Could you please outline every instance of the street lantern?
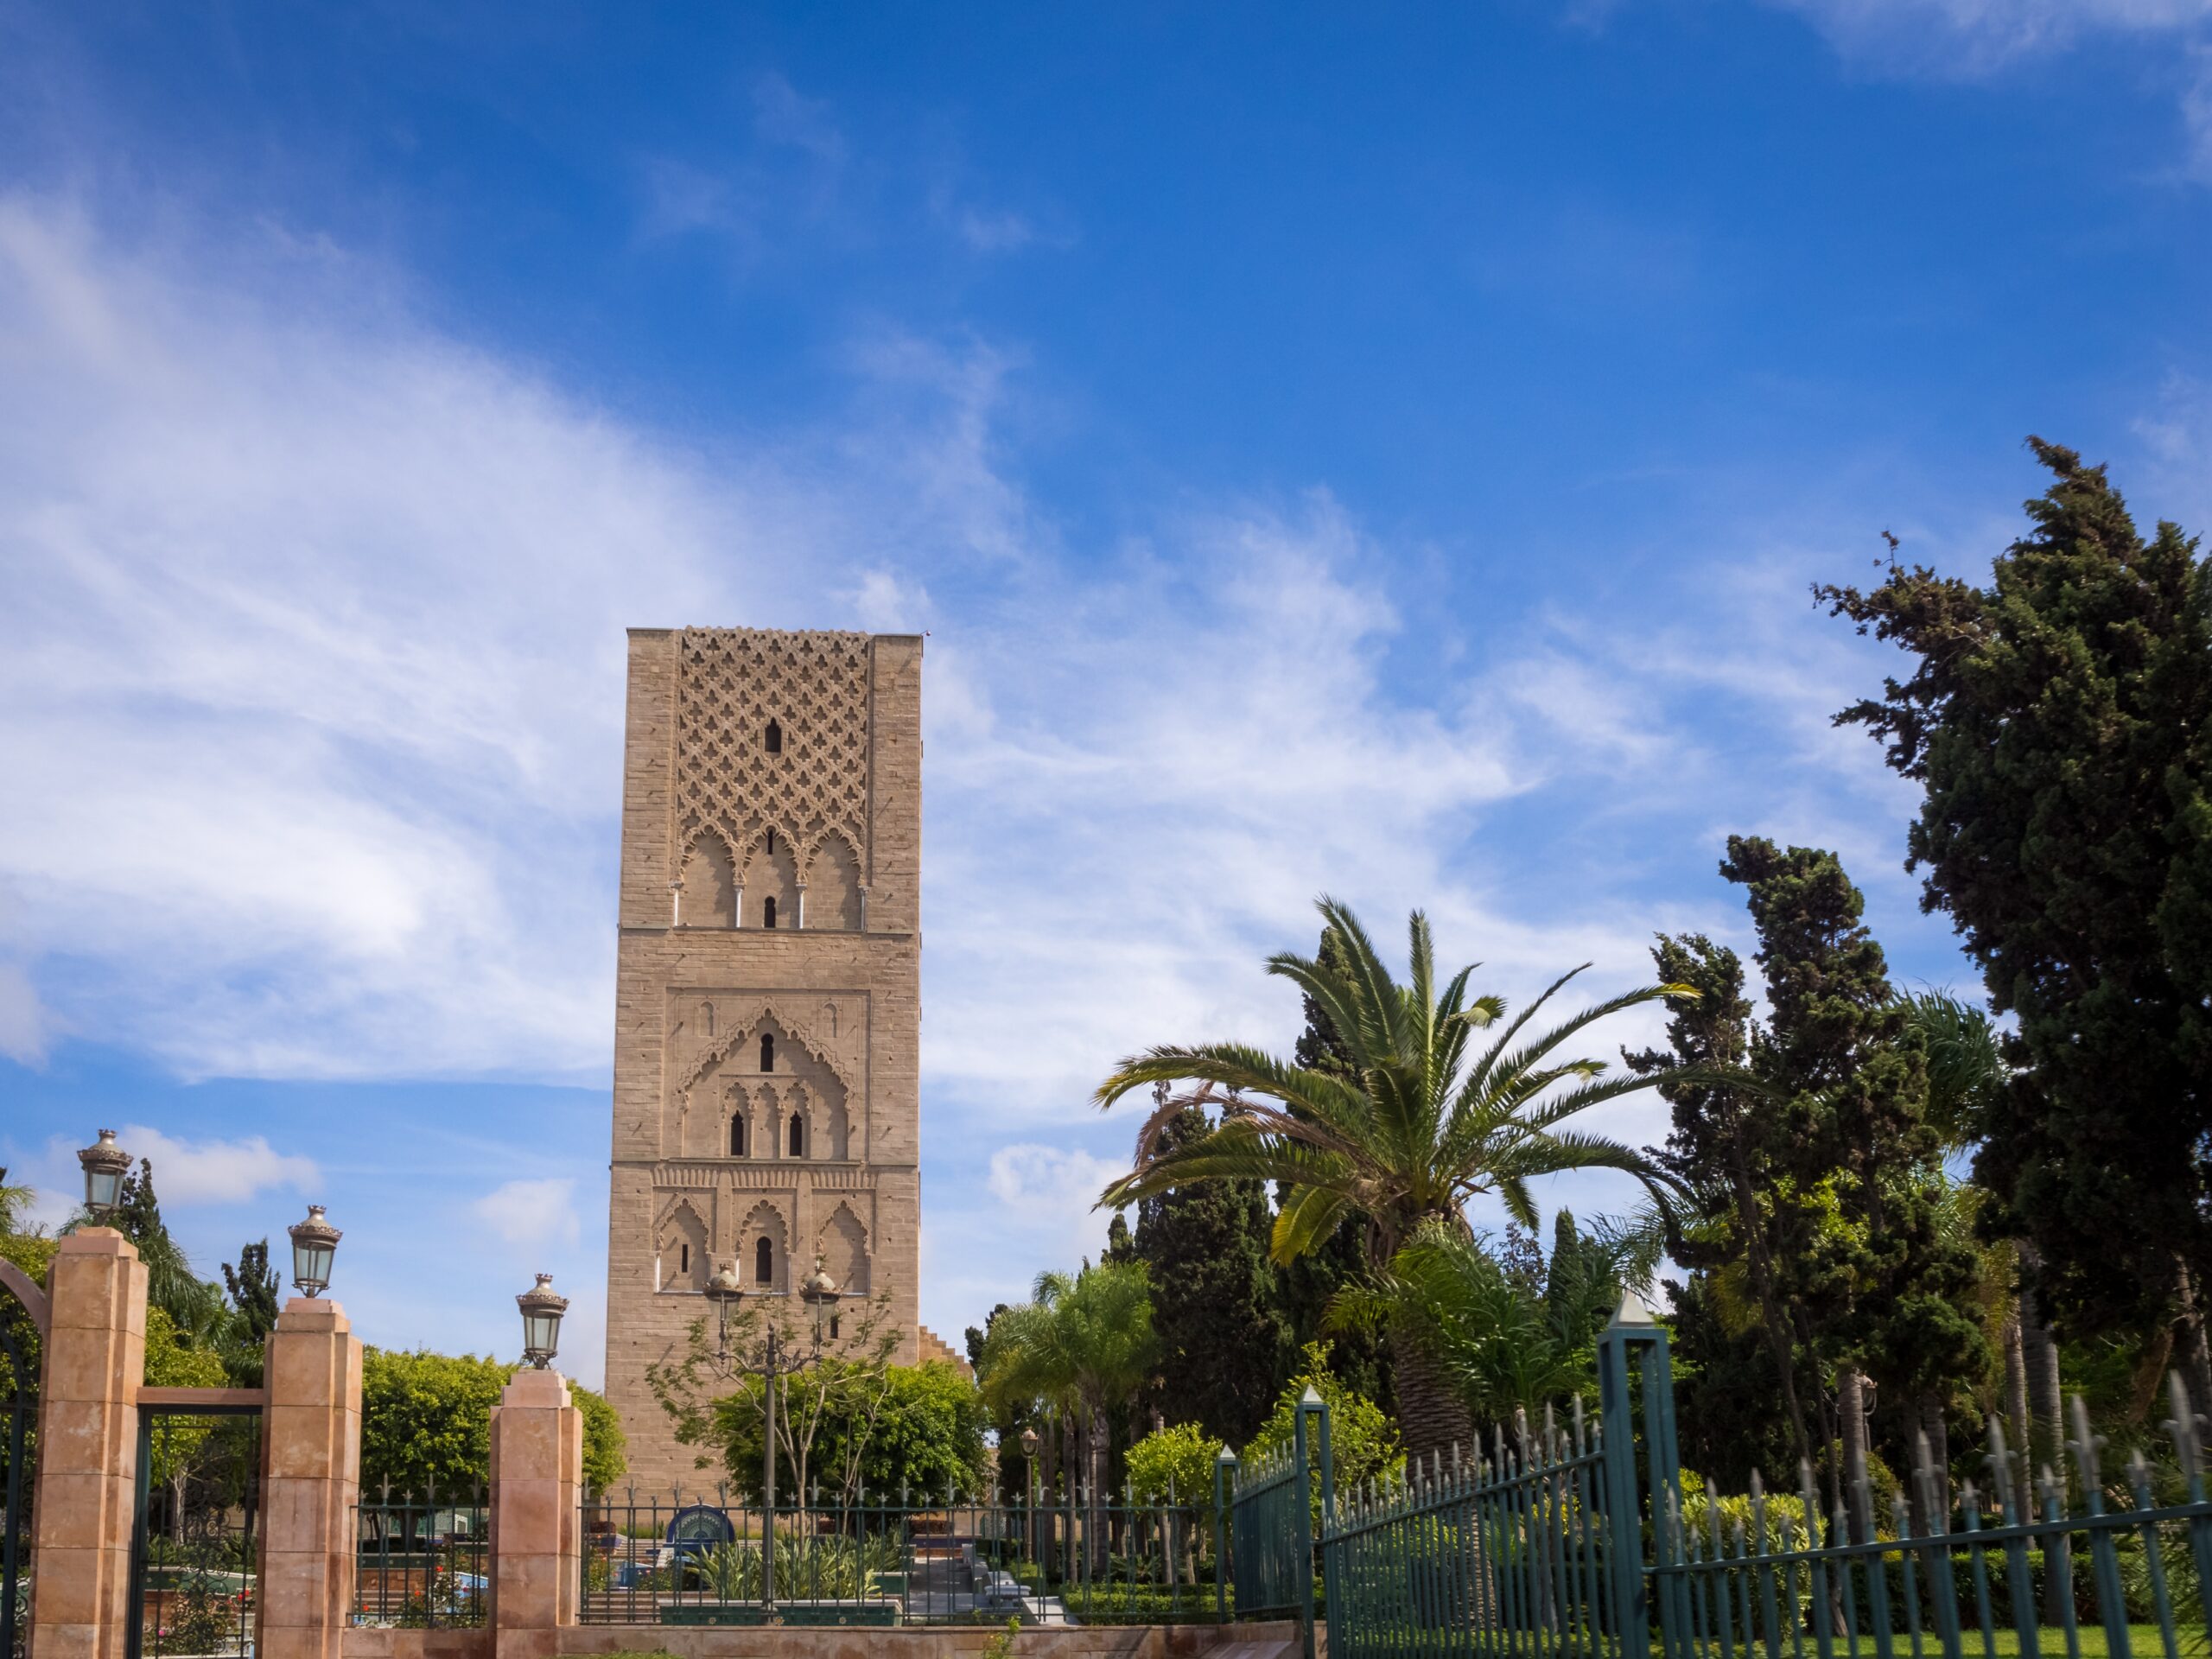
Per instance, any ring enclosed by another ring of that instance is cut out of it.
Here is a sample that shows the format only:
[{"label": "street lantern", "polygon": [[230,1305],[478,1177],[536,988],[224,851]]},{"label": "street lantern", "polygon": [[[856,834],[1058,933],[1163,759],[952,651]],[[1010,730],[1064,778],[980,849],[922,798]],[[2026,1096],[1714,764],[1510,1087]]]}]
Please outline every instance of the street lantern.
[{"label": "street lantern", "polygon": [[342,1234],[328,1224],[324,1205],[310,1204],[306,1218],[288,1229],[291,1239],[294,1287],[312,1300],[329,1285],[334,1253]]},{"label": "street lantern", "polygon": [[728,1325],[731,1310],[745,1294],[741,1279],[734,1264],[727,1263],[711,1274],[702,1292],[717,1308],[717,1360],[725,1362],[728,1360]]},{"label": "street lantern", "polygon": [[533,1288],[519,1294],[516,1299],[522,1315],[524,1326],[524,1360],[535,1369],[545,1370],[557,1353],[558,1332],[569,1300],[551,1289],[552,1274],[539,1273]]},{"label": "street lantern", "polygon": [[78,1155],[84,1173],[86,1208],[96,1224],[104,1223],[118,1204],[122,1182],[130,1166],[130,1156],[118,1144],[114,1129],[101,1128],[95,1145],[80,1150]]},{"label": "street lantern", "polygon": [[811,1312],[815,1340],[818,1343],[823,1337],[841,1295],[839,1287],[826,1273],[823,1257],[817,1251],[812,1270],[801,1283],[799,1296]]},{"label": "street lantern", "polygon": [[1020,1443],[1025,1458],[1033,1459],[1040,1440],[1034,1426],[1024,1427],[1020,1436]]}]

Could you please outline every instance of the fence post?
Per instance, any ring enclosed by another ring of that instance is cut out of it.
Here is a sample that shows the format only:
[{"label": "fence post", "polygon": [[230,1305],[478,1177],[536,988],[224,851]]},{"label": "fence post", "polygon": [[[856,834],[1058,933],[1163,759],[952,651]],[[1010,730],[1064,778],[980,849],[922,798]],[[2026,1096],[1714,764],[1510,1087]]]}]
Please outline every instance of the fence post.
[{"label": "fence post", "polygon": [[1228,1520],[1230,1496],[1238,1464],[1236,1455],[1224,1446],[1215,1463],[1214,1559],[1217,1584],[1217,1615],[1218,1622],[1228,1622],[1227,1590],[1230,1574]]},{"label": "fence post", "polygon": [[490,1431],[492,1616],[494,1659],[542,1659],[556,1627],[576,1623],[581,1574],[582,1417],[560,1373],[545,1370],[524,1370],[510,1381],[492,1415]]},{"label": "fence post", "polygon": [[43,1356],[40,1413],[40,1465],[34,1507],[36,1571],[32,1583],[31,1659],[121,1659],[140,1611],[130,1605],[130,1562],[137,1480],[137,1390],[143,1382],[148,1272],[134,1247],[112,1228],[88,1227],[63,1236],[49,1271],[50,1313]]},{"label": "fence post", "polygon": [[363,1349],[338,1303],[296,1296],[289,1300],[268,1339],[264,1487],[259,1604],[262,1659],[336,1659],[353,1611],[356,1555],[353,1525],[358,1493]]},{"label": "fence post", "polygon": [[1646,1385],[1645,1406],[1655,1513],[1676,1474],[1666,1459],[1674,1456],[1674,1432],[1664,1330],[1633,1289],[1627,1291],[1598,1344],[1609,1543],[1611,1599],[1622,1659],[1649,1659],[1650,1613],[1636,1464],[1636,1426],[1631,1406],[1630,1349],[1641,1349]]}]

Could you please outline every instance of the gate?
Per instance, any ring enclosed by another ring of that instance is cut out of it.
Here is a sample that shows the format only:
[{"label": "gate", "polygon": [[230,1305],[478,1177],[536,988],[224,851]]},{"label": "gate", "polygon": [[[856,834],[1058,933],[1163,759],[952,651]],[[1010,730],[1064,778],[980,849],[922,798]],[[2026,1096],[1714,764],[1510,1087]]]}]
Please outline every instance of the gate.
[{"label": "gate", "polygon": [[[1314,1520],[1317,1514],[1325,1520],[1337,1510],[1327,1404],[1310,1384],[1293,1414],[1293,1440],[1273,1455],[1255,1459],[1249,1467],[1225,1455],[1217,1467],[1217,1480],[1231,1482],[1225,1506],[1229,1529],[1227,1554],[1234,1591],[1236,1617],[1241,1620],[1292,1618],[1299,1622],[1303,1659],[1315,1656]],[[1226,1589],[1222,1589],[1222,1607],[1227,1611]]]},{"label": "gate", "polygon": [[258,1556],[257,1522],[263,1470],[261,1403],[200,1402],[173,1405],[145,1403],[139,1409],[137,1508],[130,1555],[131,1616],[126,1637],[128,1659],[166,1659],[166,1656],[250,1656],[255,1644]]}]

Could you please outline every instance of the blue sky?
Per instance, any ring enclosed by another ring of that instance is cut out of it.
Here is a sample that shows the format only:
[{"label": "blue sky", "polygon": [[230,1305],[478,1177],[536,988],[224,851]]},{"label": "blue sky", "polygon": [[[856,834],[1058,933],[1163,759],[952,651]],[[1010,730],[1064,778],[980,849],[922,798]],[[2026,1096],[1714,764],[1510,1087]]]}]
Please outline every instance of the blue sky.
[{"label": "blue sky", "polygon": [[[696,623],[925,630],[925,1319],[950,1337],[1103,1231],[1087,1204],[1135,1130],[1084,1103],[1114,1058],[1148,1041],[1231,1034],[1287,1045],[1299,1009],[1258,961],[1313,941],[1312,897],[1335,891],[1395,939],[1414,903],[1486,985],[1517,1000],[1580,961],[1593,995],[1638,982],[1655,929],[1745,932],[1714,862],[1737,830],[1839,848],[1905,981],[1969,982],[1899,863],[1911,798],[1831,715],[1889,664],[1809,604],[1810,582],[1870,574],[1883,528],[1943,569],[1982,569],[2039,484],[2020,441],[2031,430],[2109,460],[2142,513],[2201,526],[2212,503],[2212,9],[2191,0],[1602,0],[1468,7],[299,8],[0,4],[0,1158],[60,1197],[94,1127],[153,1153],[171,1220],[205,1268],[321,1199],[347,1232],[338,1290],[372,1341],[512,1351],[512,1294],[548,1268],[576,1298],[570,1357],[597,1375],[623,626]],[[1662,1115],[1631,1103],[1605,1127],[1650,1139]],[[1549,1195],[1588,1208],[1623,1198],[1602,1182]]]}]

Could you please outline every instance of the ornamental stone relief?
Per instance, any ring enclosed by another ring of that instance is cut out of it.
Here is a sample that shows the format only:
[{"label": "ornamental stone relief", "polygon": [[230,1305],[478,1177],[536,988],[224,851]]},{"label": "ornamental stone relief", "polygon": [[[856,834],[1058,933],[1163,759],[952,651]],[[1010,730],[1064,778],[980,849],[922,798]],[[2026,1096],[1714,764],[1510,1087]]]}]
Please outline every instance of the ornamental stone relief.
[{"label": "ornamental stone relief", "polygon": [[799,868],[808,868],[826,837],[840,835],[863,867],[867,855],[869,665],[868,636],[861,633],[689,628],[679,635],[671,877],[682,876],[687,853],[707,830],[716,832],[739,866],[772,828],[798,848]]}]

